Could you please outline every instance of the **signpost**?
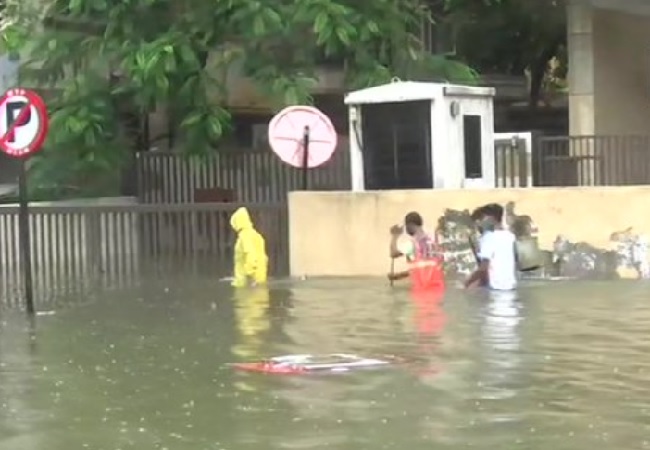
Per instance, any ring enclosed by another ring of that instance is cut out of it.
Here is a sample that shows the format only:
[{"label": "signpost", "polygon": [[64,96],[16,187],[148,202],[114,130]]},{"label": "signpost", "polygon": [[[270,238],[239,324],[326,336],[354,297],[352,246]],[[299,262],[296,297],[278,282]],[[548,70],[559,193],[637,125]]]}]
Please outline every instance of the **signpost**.
[{"label": "signpost", "polygon": [[282,161],[291,166],[302,169],[302,190],[308,190],[308,170],[320,166],[330,160],[337,146],[338,138],[336,131],[329,117],[316,108],[308,106],[289,106],[278,113],[269,123],[269,143],[274,153],[279,156]]},{"label": "signpost", "polygon": [[19,185],[19,229],[21,256],[24,282],[26,309],[29,315],[34,315],[35,311],[34,307],[31,250],[31,236],[27,187],[27,159],[41,149],[47,135],[49,122],[45,103],[39,95],[32,91],[19,88],[8,90],[0,99],[0,150],[12,157],[20,160]]}]

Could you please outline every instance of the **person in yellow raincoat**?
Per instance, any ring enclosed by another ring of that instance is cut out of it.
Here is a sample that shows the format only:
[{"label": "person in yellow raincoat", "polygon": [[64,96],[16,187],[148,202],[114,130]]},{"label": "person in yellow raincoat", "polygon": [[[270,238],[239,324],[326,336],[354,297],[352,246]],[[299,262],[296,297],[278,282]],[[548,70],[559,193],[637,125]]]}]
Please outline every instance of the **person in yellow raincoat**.
[{"label": "person in yellow raincoat", "polygon": [[237,287],[243,287],[248,286],[250,281],[254,285],[261,285],[267,283],[268,263],[268,259],[264,237],[255,229],[248,210],[244,207],[240,207],[233,214],[230,219],[230,225],[237,234],[237,238],[234,250],[234,278],[232,282],[232,286]]}]

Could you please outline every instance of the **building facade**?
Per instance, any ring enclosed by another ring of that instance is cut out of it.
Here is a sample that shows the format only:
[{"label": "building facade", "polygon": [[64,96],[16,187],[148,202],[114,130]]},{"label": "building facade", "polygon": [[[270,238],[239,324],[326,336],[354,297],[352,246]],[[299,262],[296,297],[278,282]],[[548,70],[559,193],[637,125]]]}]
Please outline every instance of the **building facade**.
[{"label": "building facade", "polygon": [[647,135],[650,109],[650,53],[647,48],[650,41],[650,0],[570,0],[568,7],[568,41],[570,72],[569,77],[569,122],[570,134],[574,136],[609,135]]}]

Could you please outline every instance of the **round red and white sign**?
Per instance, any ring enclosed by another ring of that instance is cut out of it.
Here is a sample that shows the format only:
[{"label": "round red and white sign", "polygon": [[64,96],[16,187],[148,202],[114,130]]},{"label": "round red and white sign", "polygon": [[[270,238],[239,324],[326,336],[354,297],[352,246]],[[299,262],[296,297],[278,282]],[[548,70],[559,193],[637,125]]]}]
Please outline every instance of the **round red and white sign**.
[{"label": "round red and white sign", "polygon": [[33,91],[20,88],[8,90],[0,100],[0,150],[12,157],[19,158],[26,158],[39,151],[42,147],[47,135],[49,124],[46,105],[42,98]]}]

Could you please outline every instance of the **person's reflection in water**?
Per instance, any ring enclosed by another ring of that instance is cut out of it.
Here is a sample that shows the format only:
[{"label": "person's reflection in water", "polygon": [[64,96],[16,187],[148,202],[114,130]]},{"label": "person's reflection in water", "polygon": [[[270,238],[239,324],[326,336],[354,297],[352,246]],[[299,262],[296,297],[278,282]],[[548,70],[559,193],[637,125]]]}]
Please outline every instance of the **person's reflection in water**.
[{"label": "person's reflection in water", "polygon": [[[269,355],[269,349],[264,347],[270,342],[276,342],[289,339],[284,332],[284,326],[291,317],[289,312],[293,305],[292,290],[276,289],[271,290],[266,286],[257,286],[241,289],[235,289],[234,294],[236,326],[238,331],[237,341],[233,348],[233,354],[240,361],[255,361],[267,358],[274,355]],[[253,390],[252,386],[242,380],[234,385],[241,390]]]},{"label": "person's reflection in water", "polygon": [[[270,303],[270,294],[267,286],[257,286],[241,289],[234,289],[233,298],[235,305],[235,314],[238,337],[233,349],[233,354],[241,361],[252,361],[263,358],[262,346],[270,327],[269,307]],[[253,386],[243,381],[235,382],[235,387],[240,390],[253,390]]]},{"label": "person's reflection in water", "polygon": [[522,304],[519,293],[515,291],[492,291],[488,293],[489,300],[485,305],[482,330],[483,352],[487,366],[484,374],[483,385],[485,391],[483,395],[487,399],[500,398],[508,398],[514,396],[517,390],[512,388],[519,373],[521,365],[521,340],[520,331],[522,319]]},{"label": "person's reflection in water", "polygon": [[518,326],[522,320],[521,310],[522,304],[517,291],[488,291],[489,300],[486,304],[485,324],[484,328],[485,340],[491,343],[491,347],[499,351],[505,351],[509,352],[518,350],[520,342]]},{"label": "person's reflection in water", "polygon": [[418,353],[421,357],[423,364],[419,366],[417,372],[419,376],[423,377],[438,373],[440,368],[434,365],[432,361],[437,349],[439,341],[439,337],[443,330],[446,322],[446,317],[443,307],[444,289],[430,289],[428,290],[415,290],[411,291],[411,297],[414,309],[414,319],[417,332],[417,343]]},{"label": "person's reflection in water", "polygon": [[259,286],[243,289],[238,289],[234,291],[235,312],[236,321],[239,337],[238,341],[233,350],[235,355],[243,360],[250,360],[260,358],[261,345],[264,341],[264,334],[269,331],[270,327],[269,306],[270,308],[270,296],[269,289],[265,286]]}]

